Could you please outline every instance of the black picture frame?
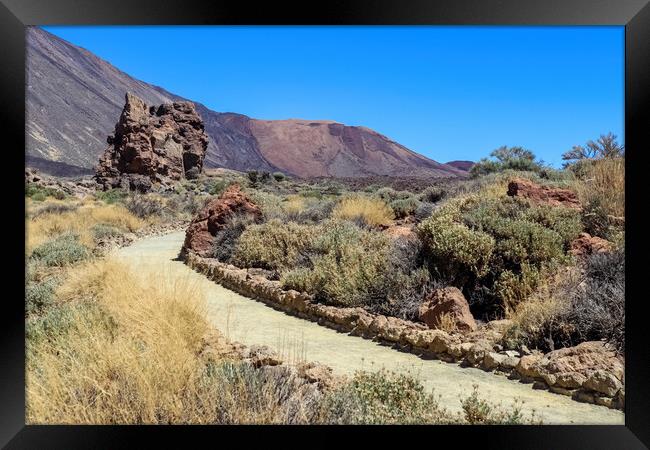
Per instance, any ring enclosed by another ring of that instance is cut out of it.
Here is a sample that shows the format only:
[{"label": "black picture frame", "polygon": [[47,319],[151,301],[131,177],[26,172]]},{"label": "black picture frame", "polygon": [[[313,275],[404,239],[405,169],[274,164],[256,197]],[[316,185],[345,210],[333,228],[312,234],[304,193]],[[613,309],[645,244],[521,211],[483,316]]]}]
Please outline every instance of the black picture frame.
[{"label": "black picture frame", "polygon": [[[232,433],[244,434],[245,444],[258,445],[275,441],[267,435],[282,432],[320,433],[334,446],[353,428],[343,427],[251,427],[51,426],[25,425],[24,342],[24,303],[19,299],[24,286],[24,251],[17,236],[24,233],[24,195],[19,167],[24,163],[25,125],[25,25],[226,24],[264,25],[268,24],[447,25],[621,25],[625,27],[625,89],[626,203],[626,291],[626,389],[625,426],[564,426],[436,427],[359,427],[353,431],[366,431],[367,436],[382,439],[395,432],[404,433],[406,444],[423,437],[425,445],[447,441],[486,448],[575,449],[634,449],[650,447],[650,376],[650,355],[647,326],[643,315],[644,263],[648,245],[644,235],[644,172],[650,167],[647,163],[650,92],[650,6],[647,0],[470,0],[332,1],[318,4],[269,2],[256,4],[241,1],[155,0],[109,0],[90,2],[74,0],[0,0],[0,58],[0,121],[2,125],[4,182],[15,195],[7,206],[11,220],[2,220],[6,234],[16,247],[5,268],[16,273],[7,273],[5,281],[14,294],[4,294],[1,331],[2,347],[0,378],[0,444],[10,448],[118,448],[135,446],[136,439],[144,439],[148,446],[169,445],[177,441],[187,444],[190,437],[208,438],[217,445]],[[310,439],[293,442],[306,446],[316,443]]]}]

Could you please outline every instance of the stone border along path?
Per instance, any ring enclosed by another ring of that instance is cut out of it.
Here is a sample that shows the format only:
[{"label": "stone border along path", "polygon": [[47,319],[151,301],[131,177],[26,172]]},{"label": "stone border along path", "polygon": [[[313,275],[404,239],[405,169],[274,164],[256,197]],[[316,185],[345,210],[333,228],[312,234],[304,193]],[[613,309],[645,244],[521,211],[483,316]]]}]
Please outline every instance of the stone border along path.
[{"label": "stone border along path", "polygon": [[[479,391],[484,398],[508,406],[518,399],[523,402],[522,411],[527,414],[534,410],[537,417],[547,424],[624,424],[624,416],[621,411],[586,403],[577,402],[568,397],[533,388],[531,384],[517,383],[475,367],[462,368],[455,364],[429,358],[432,353],[420,355],[399,351],[377,341],[341,332],[345,326],[313,315],[314,304],[296,304],[304,295],[294,292],[283,292],[285,304],[268,300],[278,287],[276,283],[260,278],[254,289],[247,271],[186,254],[186,262],[197,270],[201,264],[207,277],[190,269],[178,257],[184,238],[183,231],[140,240],[127,247],[115,250],[114,255],[140,272],[150,270],[165,278],[191,281],[206,290],[209,321],[231,340],[247,345],[267,345],[277,351],[285,359],[317,361],[332,368],[337,375],[348,375],[362,369],[375,370],[382,367],[395,371],[408,371],[420,379],[428,390],[433,389],[442,406],[452,411],[461,411],[460,398],[470,395],[473,385],[479,385]],[[442,335],[436,330],[428,330],[412,324],[424,336],[422,342],[429,342],[429,346],[440,345]],[[355,321],[366,323],[368,318],[355,308],[335,308],[318,304],[319,311],[352,310],[358,317]],[[259,301],[238,294],[235,289],[254,294]],[[371,327],[375,317],[367,325],[370,337],[373,329],[380,329],[379,322]],[[398,319],[383,317],[388,324]],[[216,284],[207,278],[218,279],[221,284]],[[395,332],[395,325],[385,328]],[[331,329],[337,325],[339,331]],[[233,291],[223,286],[231,286]]]}]

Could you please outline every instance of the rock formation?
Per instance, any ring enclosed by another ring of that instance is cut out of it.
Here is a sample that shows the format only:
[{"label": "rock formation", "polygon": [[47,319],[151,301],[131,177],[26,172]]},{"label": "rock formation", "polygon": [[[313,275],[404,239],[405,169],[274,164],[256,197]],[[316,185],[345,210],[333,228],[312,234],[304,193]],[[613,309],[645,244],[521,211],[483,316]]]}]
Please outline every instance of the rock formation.
[{"label": "rock formation", "polygon": [[156,183],[168,185],[183,178],[194,178],[201,172],[208,143],[208,137],[204,130],[203,122],[192,102],[178,102],[149,107],[139,98],[127,92],[125,105],[113,134],[108,136],[107,141],[109,145],[96,168],[96,180],[105,189],[118,187],[146,192]]},{"label": "rock formation", "polygon": [[567,189],[553,188],[547,186],[543,186],[522,178],[515,178],[509,182],[507,194],[511,196],[526,198],[537,204],[544,204],[552,206],[562,206],[576,209],[580,209],[581,205],[575,192]]},{"label": "rock formation", "polygon": [[571,243],[570,253],[575,256],[580,257],[584,257],[596,253],[605,253],[612,250],[612,244],[606,240],[583,232],[574,240]]},{"label": "rock formation", "polygon": [[441,324],[442,318],[446,315],[452,319],[456,327],[461,331],[476,331],[477,325],[470,311],[469,306],[461,291],[455,287],[447,287],[440,289],[435,289],[425,300],[419,308],[419,319],[425,323],[431,328],[438,328]]},{"label": "rock formation", "polygon": [[220,197],[213,200],[204,207],[191,222],[186,232],[186,236],[184,244],[184,250],[190,250],[202,256],[208,255],[212,248],[214,237],[217,231],[221,230],[225,225],[235,214],[250,215],[257,219],[261,218],[261,211],[240,189],[238,185],[233,185],[226,190]]}]

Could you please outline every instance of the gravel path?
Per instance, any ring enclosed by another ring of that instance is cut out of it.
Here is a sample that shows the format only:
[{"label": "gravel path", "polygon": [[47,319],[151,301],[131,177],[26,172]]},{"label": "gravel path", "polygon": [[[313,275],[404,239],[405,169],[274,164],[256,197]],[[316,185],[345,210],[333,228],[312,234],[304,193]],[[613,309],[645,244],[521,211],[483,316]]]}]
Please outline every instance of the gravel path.
[{"label": "gravel path", "polygon": [[453,411],[460,410],[460,397],[471,393],[473,385],[477,384],[483,397],[506,406],[517,400],[523,401],[523,412],[535,411],[545,424],[624,424],[624,414],[620,411],[574,401],[567,397],[542,390],[534,390],[530,384],[523,384],[476,368],[464,368],[437,360],[426,360],[359,337],[351,336],[275,310],[264,304],[231,291],[198,274],[176,259],[184,238],[184,232],[175,233],[147,238],[113,252],[117,259],[126,263],[139,272],[153,270],[160,276],[171,280],[182,279],[198,285],[206,292],[209,321],[230,339],[247,345],[262,344],[272,347],[289,361],[305,360],[322,362],[341,374],[350,374],[359,369],[378,369],[382,367],[395,371],[409,371],[422,380],[427,389],[433,389],[443,406]]}]

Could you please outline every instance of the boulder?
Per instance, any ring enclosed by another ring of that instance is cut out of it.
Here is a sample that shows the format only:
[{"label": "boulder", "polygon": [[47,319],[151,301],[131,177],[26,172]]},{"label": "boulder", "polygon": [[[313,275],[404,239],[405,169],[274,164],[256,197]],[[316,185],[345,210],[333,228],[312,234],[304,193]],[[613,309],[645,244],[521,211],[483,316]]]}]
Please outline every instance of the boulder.
[{"label": "boulder", "polygon": [[455,287],[447,287],[439,289],[434,289],[421,305],[419,309],[419,319],[423,322],[430,328],[440,328],[442,317],[446,315],[452,318],[459,331],[476,331],[477,325],[470,311],[467,301],[460,290]]},{"label": "boulder", "polygon": [[146,192],[155,184],[169,185],[181,179],[196,176],[202,171],[204,159],[208,144],[208,136],[205,132],[203,121],[196,111],[194,104],[190,102],[177,102],[149,107],[139,97],[127,92],[123,110],[112,134],[107,137],[108,146],[95,169],[95,179],[103,189],[118,187]]},{"label": "boulder", "polygon": [[538,204],[543,204],[553,206],[562,206],[575,209],[581,209],[581,205],[575,192],[567,189],[554,188],[540,185],[529,180],[521,178],[515,178],[509,182],[508,186],[507,195],[511,196],[524,198]]},{"label": "boulder", "polygon": [[278,354],[266,346],[258,345],[253,345],[245,351],[243,356],[245,360],[248,360],[253,366],[257,368],[265,366],[274,366],[281,365],[283,361]]},{"label": "boulder", "polygon": [[577,257],[583,257],[597,253],[605,253],[612,250],[612,244],[607,240],[582,232],[579,237],[572,241],[570,247],[570,253]]},{"label": "boulder", "polygon": [[584,387],[603,394],[609,397],[614,397],[623,386],[621,381],[616,378],[613,374],[603,370],[596,370],[587,378],[584,384]]},{"label": "boulder", "polygon": [[488,370],[493,370],[499,368],[503,362],[508,358],[506,355],[502,355],[494,352],[489,352],[484,356],[483,363],[483,367]]},{"label": "boulder", "polygon": [[190,250],[201,256],[209,256],[216,233],[225,227],[226,224],[236,215],[250,215],[256,220],[261,219],[261,211],[249,198],[246,194],[241,191],[238,185],[232,185],[219,197],[211,201],[196,215],[187,228],[185,240],[183,248],[185,251]]}]

